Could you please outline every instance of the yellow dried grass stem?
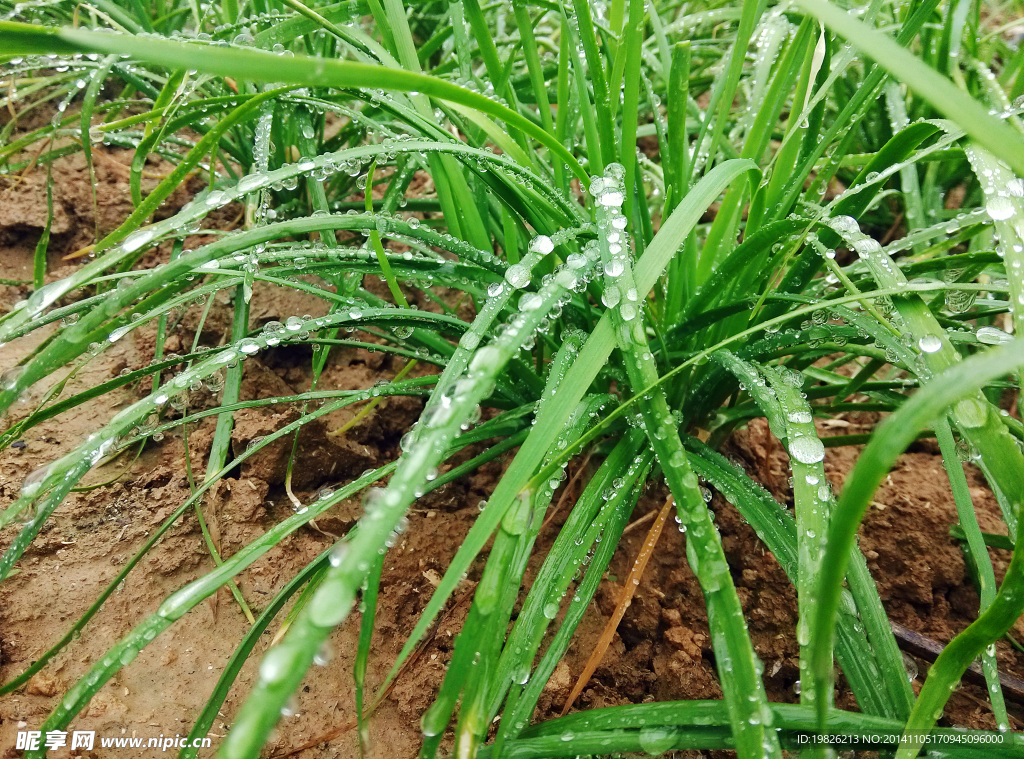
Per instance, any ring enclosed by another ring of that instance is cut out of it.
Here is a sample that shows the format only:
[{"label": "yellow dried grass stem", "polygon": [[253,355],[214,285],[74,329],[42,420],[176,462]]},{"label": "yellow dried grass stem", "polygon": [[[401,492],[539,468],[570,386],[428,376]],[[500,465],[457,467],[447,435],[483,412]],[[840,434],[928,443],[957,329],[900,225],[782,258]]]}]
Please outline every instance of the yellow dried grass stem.
[{"label": "yellow dried grass stem", "polygon": [[563,707],[561,715],[565,716],[592,676],[610,644],[621,620],[630,604],[638,586],[641,577],[652,555],[674,502],[673,497],[669,496],[653,523],[626,581],[623,592],[613,613],[603,631],[600,639]]}]

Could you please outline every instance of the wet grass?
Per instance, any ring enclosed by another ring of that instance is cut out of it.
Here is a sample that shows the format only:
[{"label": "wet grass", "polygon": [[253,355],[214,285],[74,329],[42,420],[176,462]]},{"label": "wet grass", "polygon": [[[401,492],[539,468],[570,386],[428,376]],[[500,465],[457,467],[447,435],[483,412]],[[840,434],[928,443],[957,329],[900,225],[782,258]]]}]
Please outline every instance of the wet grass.
[{"label": "wet grass", "polygon": [[[481,4],[478,2],[0,3],[5,83],[0,168],[11,177],[99,145],[128,148],[134,212],[84,252],[83,265],[68,278],[46,281],[47,233],[39,239],[33,293],[0,320],[0,344],[60,322],[54,335],[0,379],[0,409],[37,384],[76,369],[143,325],[156,324],[157,354],[151,364],[75,396],[58,384],[28,413],[9,418],[1,444],[97,395],[143,381],[151,389],[64,457],[29,475],[0,525],[23,522],[0,559],[1,580],[86,473],[120,451],[214,414],[218,425],[207,461],[189,461],[193,492],[64,637],[0,693],[23,685],[85,627],[110,593],[163,534],[189,509],[202,519],[203,495],[237,465],[278,439],[293,440],[288,491],[293,515],[170,597],[68,690],[42,730],[65,729],[102,685],[146,645],[225,584],[252,622],[190,734],[205,737],[242,664],[294,596],[286,632],[260,663],[258,679],[218,754],[256,757],[311,666],[325,662],[324,641],[362,599],[356,694],[369,716],[485,544],[493,538],[462,634],[433,705],[422,715],[423,757],[435,756],[447,737],[457,757],[595,756],[630,751],[733,747],[741,757],[779,756],[807,732],[906,735],[882,748],[911,759],[968,665],[980,656],[1004,745],[948,743],[943,755],[1022,750],[1008,723],[992,648],[1024,610],[1024,542],[1017,536],[1024,497],[1019,405],[1024,330],[1024,48],[1015,46],[1017,5],[870,2],[851,11],[825,1],[676,4],[637,1]],[[723,698],[590,710],[530,725],[543,686],[563,655],[642,492],[652,482],[666,482],[704,596]],[[855,538],[865,507],[896,458],[920,433],[937,436],[983,605],[976,621],[940,655],[917,697]],[[417,498],[508,451],[514,455],[383,683],[364,692],[383,557]],[[787,572],[799,592],[800,705],[769,704],[718,530],[705,503],[708,487],[734,504]],[[396,461],[303,504],[289,489],[303,425],[341,408],[404,394],[427,399]],[[343,499],[362,493],[365,514],[329,552],[310,564],[255,619],[232,579],[289,534]],[[714,450],[752,416],[764,416],[790,454],[794,480],[793,512]],[[433,363],[437,377],[405,378],[351,393],[317,387],[334,345],[371,345],[404,361]],[[247,357],[293,344],[312,344],[310,391],[289,398],[239,402],[242,367]],[[824,446],[813,421],[858,408],[887,411],[837,500],[824,476]],[[164,358],[162,337],[183,309],[223,292],[231,297],[232,334],[223,346]],[[961,462],[978,464],[1001,505],[1014,553],[1002,585],[996,587]],[[527,594],[521,582],[543,520],[574,456],[589,455],[595,467]],[[296,289],[326,302],[325,317],[291,317],[247,330],[257,282]],[[298,418],[238,456],[230,452],[233,411],[273,403],[299,409]],[[183,242],[211,212],[237,201],[245,206],[241,228],[184,251]],[[438,286],[460,291],[476,315],[411,308],[408,296]],[[209,186],[175,215],[154,221],[154,211],[179,187],[198,174]],[[859,713],[833,709],[834,662],[851,686]],[[174,166],[147,194],[141,186],[147,158],[157,154]],[[156,245],[170,243],[170,262],[147,269],[138,263]],[[195,410],[189,397],[204,387],[219,393],[219,406]],[[27,117],[56,105],[49,126],[21,129]],[[433,191],[409,197],[417,173],[429,175]],[[386,282],[390,301],[364,287],[367,275]],[[477,445],[482,452],[448,469],[445,462]]]}]

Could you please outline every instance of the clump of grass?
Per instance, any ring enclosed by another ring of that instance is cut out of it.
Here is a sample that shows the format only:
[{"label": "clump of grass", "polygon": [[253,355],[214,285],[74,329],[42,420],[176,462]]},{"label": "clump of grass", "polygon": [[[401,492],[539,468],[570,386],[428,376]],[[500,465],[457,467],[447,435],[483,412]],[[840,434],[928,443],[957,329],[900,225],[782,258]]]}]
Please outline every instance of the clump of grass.
[{"label": "clump of grass", "polygon": [[[209,415],[218,417],[211,453],[189,496],[55,646],[0,691],[19,689],[78,633],[160,537],[216,483],[248,457],[332,411],[394,395],[426,397],[426,407],[395,460],[308,504],[229,557],[214,556],[217,568],[171,595],[67,692],[41,729],[64,729],[104,683],[166,629],[225,584],[248,610],[232,579],[285,537],[343,499],[364,493],[359,525],[303,570],[254,619],[191,732],[204,737],[255,642],[296,593],[299,599],[218,753],[225,757],[256,756],[332,630],[345,622],[360,596],[366,604],[355,673],[360,716],[371,713],[472,562],[494,540],[440,691],[422,719],[422,757],[433,757],[448,734],[458,756],[557,756],[733,747],[741,757],[779,756],[804,733],[907,735],[882,747],[903,759],[917,755],[965,667],[981,655],[1000,731],[1009,727],[991,647],[1024,610],[1024,543],[1017,534],[1024,487],[1021,423],[997,402],[1007,388],[1019,395],[1024,302],[1024,145],[1020,118],[1024,56],[998,24],[1013,4],[982,15],[979,4],[869,3],[853,14],[823,0],[686,4],[615,0],[610,3],[342,2],[123,3],[0,3],[6,105],[14,114],[3,131],[0,165],[11,176],[81,150],[91,172],[93,144],[133,149],[130,182],[135,211],[93,245],[81,269],[46,283],[47,234],[39,241],[32,294],[0,320],[0,344],[63,321],[52,337],[0,379],[0,408],[7,409],[34,384],[79,368],[140,325],[157,324],[157,360],[89,391],[67,396],[60,381],[29,414],[10,419],[1,444],[101,393],[146,379],[152,389],[68,454],[29,476],[0,523],[25,522],[0,559],[0,580],[9,576],[39,531],[85,474],[112,454]],[[723,699],[637,705],[582,712],[530,726],[541,690],[565,651],[645,486],[663,480],[672,494],[689,562],[704,591]],[[921,433],[938,437],[983,600],[980,616],[938,659],[916,698],[855,534],[871,495],[902,450]],[[417,498],[512,449],[515,453],[374,699],[364,693],[381,562]],[[800,705],[769,704],[722,543],[702,496],[702,480],[735,505],[793,581],[799,596]],[[793,460],[794,515],[715,450],[733,429],[763,415]],[[333,346],[370,346],[437,367],[440,373],[351,392],[317,388]],[[286,398],[240,402],[241,362],[263,350],[313,344],[310,391]],[[229,294],[235,319],[225,346],[164,358],[162,339],[177,309]],[[961,456],[979,465],[999,501],[1015,551],[998,589],[963,477]],[[518,597],[527,563],[570,458],[587,454],[597,465],[524,598]],[[250,334],[248,314],[259,282],[312,294],[328,306],[322,318],[294,316]],[[233,459],[229,447],[234,411],[272,403],[299,408],[298,418]],[[892,413],[873,435],[820,439],[813,420],[860,407]],[[210,212],[232,202],[245,204],[243,227],[186,252],[182,242]],[[837,501],[823,474],[825,446],[868,443]],[[410,307],[407,293],[454,288],[475,307],[472,321]],[[153,220],[162,202],[197,172],[209,187],[169,219]],[[834,661],[841,667],[861,711],[833,708]],[[175,167],[144,196],[142,170],[154,153]],[[214,409],[190,410],[188,393],[205,382],[221,394]],[[50,125],[17,132],[27,114],[56,102]],[[169,240],[170,262],[142,269],[142,255]],[[435,192],[409,198],[415,173],[428,173]],[[482,452],[439,475],[444,462],[470,445]],[[364,288],[366,274],[386,281],[391,301]],[[943,752],[972,757],[978,748],[951,742]],[[1008,753],[1021,750],[1020,736],[999,733]],[[961,207],[946,208],[951,189],[962,189]],[[480,425],[481,406],[499,413]]]}]

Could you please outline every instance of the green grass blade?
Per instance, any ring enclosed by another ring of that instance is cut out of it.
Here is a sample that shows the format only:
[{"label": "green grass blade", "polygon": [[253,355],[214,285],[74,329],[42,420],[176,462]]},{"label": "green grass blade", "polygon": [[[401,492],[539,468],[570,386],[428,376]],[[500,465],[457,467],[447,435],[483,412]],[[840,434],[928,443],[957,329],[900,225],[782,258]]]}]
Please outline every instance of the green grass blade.
[{"label": "green grass blade", "polygon": [[838,32],[898,79],[909,85],[941,113],[956,123],[977,142],[1005,161],[1019,174],[1024,175],[1024,147],[1017,133],[989,113],[986,108],[958,89],[951,83],[901,46],[825,0],[797,0],[798,5]]},{"label": "green grass blade", "polygon": [[[781,756],[775,735],[768,731],[770,713],[757,658],[743,618],[742,609],[725,557],[722,544],[690,466],[664,391],[660,389],[645,395],[640,407],[649,441],[656,454],[674,498],[680,523],[687,527],[686,555],[705,595],[709,625],[715,649],[717,666],[739,757]],[[622,167],[612,163],[604,179],[594,181],[590,187],[600,209],[597,226],[603,231],[599,239],[605,275],[604,296],[614,291],[618,296],[610,305],[616,342],[624,358],[631,387],[636,391],[658,384],[658,373],[643,329],[643,302],[638,299],[625,231],[625,220],[619,209],[623,200]]]},{"label": "green grass blade", "polygon": [[[984,613],[991,605],[998,590],[992,564],[983,535],[978,524],[963,466],[958,457],[952,431],[946,419],[936,419],[935,430],[960,521],[959,525],[967,545],[964,550],[966,562],[974,567],[972,573],[977,580],[980,598],[980,611]],[[989,649],[982,654],[982,663],[988,685],[988,689],[997,727],[1002,732],[1009,730],[1009,721],[998,675],[998,666],[995,656]],[[1008,548],[1013,551],[1012,542]]]},{"label": "green grass blade", "polygon": [[131,37],[68,29],[57,31],[14,22],[0,22],[0,31],[10,43],[9,51],[17,53],[69,53],[92,51],[128,54],[140,60],[177,68],[189,68],[199,64],[205,72],[218,75],[319,87],[329,86],[378,88],[420,93],[472,107],[503,120],[534,138],[558,155],[583,182],[589,178],[570,153],[533,122],[480,94],[464,89],[440,79],[411,71],[336,60],[310,59],[300,56],[283,58],[270,52],[211,47],[205,48],[201,59],[196,59],[194,46],[165,40],[143,40]]},{"label": "green grass blade", "polygon": [[[957,398],[967,395],[991,381],[1024,365],[1024,355],[1019,344],[1010,344],[971,358],[948,369],[917,393],[896,413],[880,425],[847,480],[830,524],[819,585],[817,617],[811,644],[814,673],[819,689],[831,688],[832,666],[831,648],[841,587],[858,526],[872,495],[895,461],[920,430]],[[1009,612],[1016,610],[1007,626],[1024,610],[1024,599],[1010,600],[1001,592],[990,609],[991,614],[983,625],[973,631],[968,643],[959,645],[951,656],[956,657],[947,673],[960,665],[964,651],[973,651],[964,668],[989,641],[977,646],[978,638],[1000,629]],[[934,723],[935,696],[926,701],[921,694],[911,718],[915,727],[928,726]],[[1024,542],[1018,541],[1011,564],[1016,572],[1023,568]],[[1010,590],[1015,582],[1012,578],[1003,588]],[[824,720],[825,713],[819,701],[819,713]]]}]

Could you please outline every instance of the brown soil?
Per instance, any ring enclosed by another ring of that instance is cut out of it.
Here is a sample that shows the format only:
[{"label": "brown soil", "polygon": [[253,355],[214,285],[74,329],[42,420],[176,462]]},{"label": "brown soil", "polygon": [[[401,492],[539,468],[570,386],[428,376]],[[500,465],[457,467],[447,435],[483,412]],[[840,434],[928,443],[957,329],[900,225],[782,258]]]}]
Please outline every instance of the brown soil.
[{"label": "brown soil", "polygon": [[[84,611],[144,540],[188,496],[183,437],[172,433],[144,450],[113,485],[69,496],[19,565],[20,572],[0,586],[0,676],[7,682],[51,646]],[[979,602],[948,529],[958,520],[938,452],[923,444],[903,456],[880,490],[863,526],[861,543],[891,619],[945,644],[975,617]],[[604,661],[576,705],[585,708],[658,700],[720,698],[701,592],[684,558],[682,534],[667,529]],[[97,695],[72,728],[96,730],[102,736],[186,735],[247,623],[230,593],[223,590],[158,638]],[[15,732],[38,727],[69,687],[125,633],[155,610],[165,596],[214,566],[191,512],[173,528],[115,593],[84,631],[21,691],[0,699],[0,756],[15,756]],[[369,683],[382,680],[503,467],[500,461],[417,502],[402,542],[392,549],[385,564]],[[773,701],[793,701],[797,671],[795,590],[737,512],[716,493],[712,503]],[[308,500],[318,487],[338,485],[397,455],[397,441],[419,413],[420,400],[390,398],[344,438],[326,435],[352,415],[339,412],[303,432],[294,486]],[[370,723],[371,756],[413,757],[419,745],[418,721],[440,684],[480,568],[480,561],[454,595],[425,646]],[[229,556],[290,512],[282,484],[289,444],[278,444],[247,463],[204,504],[204,513],[222,553]],[[280,722],[270,753],[287,752],[354,720],[352,670],[359,614],[333,635],[334,660],[310,671],[298,696],[297,714]],[[145,389],[127,388],[92,401],[32,430],[15,446],[0,452],[0,509],[12,502],[25,475],[66,452]],[[647,529],[626,534],[607,577],[541,699],[538,720],[556,715],[614,606]],[[0,268],[7,279],[30,279],[32,250],[45,220],[44,172],[36,171],[0,189]],[[88,175],[80,158],[66,158],[55,166],[55,216],[50,258],[50,278],[67,274],[74,265],[59,258],[91,241],[95,223]],[[239,588],[256,614],[297,571],[333,542],[330,536],[308,527],[286,540],[238,578]],[[786,456],[761,419],[735,435],[727,449],[782,502],[792,501]],[[308,350],[272,350],[245,364],[245,399],[302,391],[308,387]],[[155,334],[140,328],[89,363],[65,391],[65,395],[145,364],[153,357]],[[320,388],[358,388],[393,375],[395,368],[382,354],[336,349]],[[123,172],[102,160],[97,163],[99,226],[110,229],[130,209]],[[268,287],[254,295],[254,323],[323,310],[321,301]],[[233,443],[238,449],[294,419],[294,410],[272,408],[237,412]],[[954,695],[945,722],[987,729],[995,725],[982,688],[967,685]],[[215,747],[252,684],[257,663],[271,641],[269,633],[244,668],[212,732]],[[976,470],[967,468],[983,531],[1003,531],[996,503]],[[826,472],[837,491],[856,459],[856,448],[828,449]],[[356,756],[353,731],[300,753],[304,757]],[[340,533],[352,526],[359,507],[350,501],[317,522],[323,532]],[[197,471],[209,448],[213,419],[189,429],[189,453]],[[17,341],[0,352],[0,369],[10,367],[43,339],[42,333]],[[203,339],[218,339],[229,324],[227,302],[217,305],[206,325]],[[196,322],[191,312],[165,343],[169,352],[191,343]],[[1003,643],[997,645],[1001,670],[1024,676],[1024,657]],[[528,581],[556,536],[563,514],[540,537]],[[127,456],[88,475],[88,483],[103,482],[123,471]],[[0,308],[6,309],[29,292],[27,287],[1,286]],[[659,507],[665,494],[654,489],[640,502],[634,520]],[[991,554],[1000,578],[1009,556],[994,549]],[[28,414],[33,396],[12,411],[12,420]],[[18,528],[0,532],[0,549],[9,545]],[[838,705],[856,708],[841,682]],[[1021,704],[1011,704],[1018,730],[1022,725]],[[229,208],[215,223],[226,226],[234,215]],[[211,404],[213,397],[198,395],[193,402]]]}]

